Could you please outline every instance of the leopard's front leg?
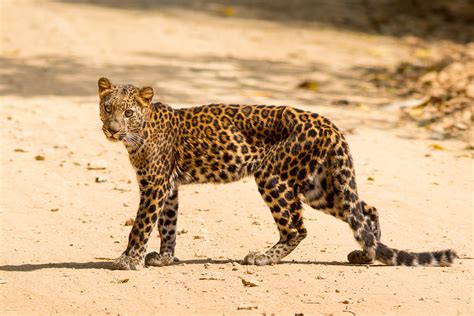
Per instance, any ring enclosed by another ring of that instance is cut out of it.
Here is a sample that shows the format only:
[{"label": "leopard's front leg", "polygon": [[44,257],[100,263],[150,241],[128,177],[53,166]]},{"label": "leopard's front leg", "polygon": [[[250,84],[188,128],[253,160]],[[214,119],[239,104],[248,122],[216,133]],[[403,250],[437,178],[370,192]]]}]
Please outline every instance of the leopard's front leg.
[{"label": "leopard's front leg", "polygon": [[139,270],[143,265],[147,242],[162,210],[165,202],[169,195],[169,186],[164,179],[139,179],[140,187],[140,204],[134,224],[129,236],[128,244],[127,248],[122,255],[113,262],[113,269],[124,270]]},{"label": "leopard's front leg", "polygon": [[176,242],[178,207],[178,191],[176,187],[171,193],[165,203],[165,205],[160,215],[158,222],[158,228],[161,241],[160,252],[151,252],[146,255],[145,260],[145,264],[148,266],[168,266],[179,260],[174,257]]}]

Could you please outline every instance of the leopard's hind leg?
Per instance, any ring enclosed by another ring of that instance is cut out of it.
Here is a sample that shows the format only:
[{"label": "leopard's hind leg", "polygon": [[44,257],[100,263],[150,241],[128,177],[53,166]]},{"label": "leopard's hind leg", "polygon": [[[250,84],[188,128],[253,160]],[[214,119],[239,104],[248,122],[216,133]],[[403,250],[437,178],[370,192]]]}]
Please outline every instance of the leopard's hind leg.
[{"label": "leopard's hind leg", "polygon": [[[378,213],[375,207],[370,206],[363,201],[358,201],[353,168],[352,159],[349,155],[342,157],[337,156],[336,150],[333,150],[326,161],[316,168],[316,171],[303,183],[301,192],[305,203],[316,209],[333,216],[346,222],[351,221],[353,226],[356,215],[367,227],[362,228],[368,232],[360,231],[364,236],[356,236],[356,238],[367,238],[370,240],[372,234],[378,242],[381,235]],[[374,260],[373,251],[359,250],[355,250],[348,254],[348,259],[350,263],[363,264],[372,263]],[[346,152],[339,149],[339,154]]]},{"label": "leopard's hind leg", "polygon": [[301,203],[295,188],[289,180],[283,180],[279,175],[272,175],[258,171],[255,176],[259,191],[271,211],[278,228],[280,235],[280,240],[272,247],[264,253],[252,252],[247,255],[244,259],[244,264],[266,265],[276,263],[292,252],[307,235],[307,231],[303,223],[302,208]]},{"label": "leopard's hind leg", "polygon": [[[378,210],[374,207],[369,205],[363,201],[361,201],[360,206],[362,209],[365,218],[369,226],[372,230],[377,240],[380,241],[381,235],[381,230],[379,220]],[[347,257],[349,262],[355,264],[365,264],[370,263],[373,261],[364,250],[355,250],[350,252]]]}]

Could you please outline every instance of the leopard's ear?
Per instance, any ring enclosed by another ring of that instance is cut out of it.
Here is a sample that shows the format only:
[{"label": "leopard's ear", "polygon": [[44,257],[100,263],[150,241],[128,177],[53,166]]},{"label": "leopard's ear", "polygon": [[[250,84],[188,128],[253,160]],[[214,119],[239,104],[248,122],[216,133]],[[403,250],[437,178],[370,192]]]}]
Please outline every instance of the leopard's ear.
[{"label": "leopard's ear", "polygon": [[146,105],[149,105],[154,95],[154,93],[153,88],[149,87],[144,87],[139,90],[139,97],[143,100]]},{"label": "leopard's ear", "polygon": [[104,77],[101,77],[98,81],[98,89],[99,95],[101,98],[107,94],[109,94],[108,93],[112,87],[112,85],[109,79]]}]

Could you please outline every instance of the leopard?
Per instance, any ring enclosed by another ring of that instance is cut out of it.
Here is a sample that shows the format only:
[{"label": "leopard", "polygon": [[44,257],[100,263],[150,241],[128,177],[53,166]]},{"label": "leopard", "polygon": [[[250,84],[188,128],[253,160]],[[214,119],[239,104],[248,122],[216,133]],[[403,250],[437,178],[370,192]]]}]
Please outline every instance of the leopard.
[{"label": "leopard", "polygon": [[[279,233],[279,240],[270,248],[263,252],[251,251],[243,259],[242,264],[262,266],[276,264],[293,251],[308,234],[304,224],[303,205],[332,216],[347,223],[361,249],[354,250],[347,255],[348,264],[370,265],[376,261],[393,266],[450,266],[458,256],[452,249],[438,251],[414,252],[392,248],[381,242],[381,230],[378,210],[360,198],[358,194],[353,160],[345,135],[327,118],[318,114],[288,106],[264,105],[212,104],[192,107],[176,108],[161,102],[153,102],[154,90],[149,86],[140,88],[130,84],[112,84],[108,78],[103,77],[98,80],[99,107],[103,133],[111,141],[123,143],[128,153],[130,162],[135,170],[140,194],[138,210],[129,235],[126,249],[112,264],[112,269],[123,270],[138,270],[144,267],[173,265],[178,260],[175,256],[178,210],[178,192],[180,186],[193,183],[227,183],[253,176],[261,196],[270,210]],[[147,243],[156,225],[160,238],[160,251],[147,253]]]}]

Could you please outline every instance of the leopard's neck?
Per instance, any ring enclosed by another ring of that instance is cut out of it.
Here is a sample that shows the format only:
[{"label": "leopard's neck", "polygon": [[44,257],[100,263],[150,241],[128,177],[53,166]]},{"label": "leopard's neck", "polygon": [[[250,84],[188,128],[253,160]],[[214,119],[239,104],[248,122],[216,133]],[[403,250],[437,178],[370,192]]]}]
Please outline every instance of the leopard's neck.
[{"label": "leopard's neck", "polygon": [[177,142],[178,134],[178,118],[179,114],[169,105],[158,102],[152,104],[149,108],[146,118],[139,132],[141,143],[139,146],[127,148],[130,158],[132,164],[136,170],[146,169],[149,164],[154,160],[159,159],[165,159],[169,161],[171,167],[174,163],[174,154],[175,148],[174,144]]}]

